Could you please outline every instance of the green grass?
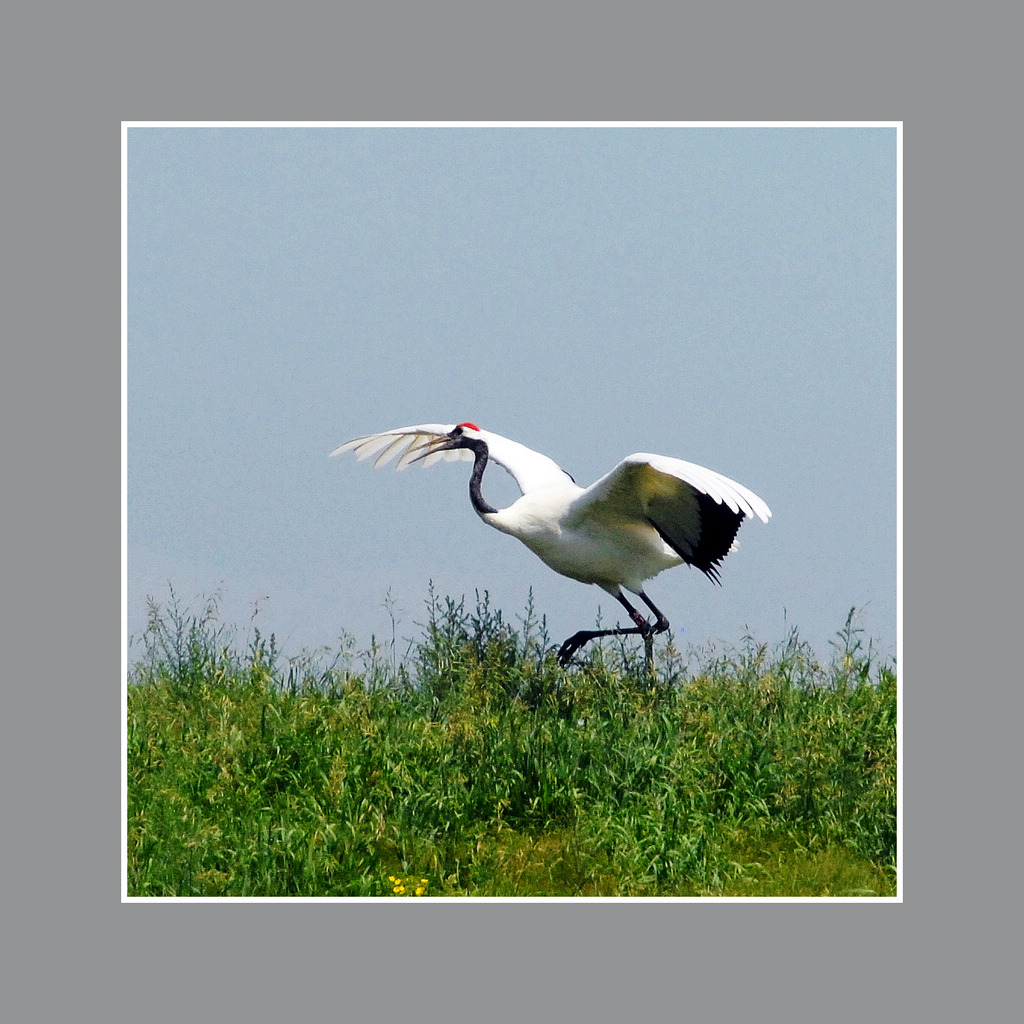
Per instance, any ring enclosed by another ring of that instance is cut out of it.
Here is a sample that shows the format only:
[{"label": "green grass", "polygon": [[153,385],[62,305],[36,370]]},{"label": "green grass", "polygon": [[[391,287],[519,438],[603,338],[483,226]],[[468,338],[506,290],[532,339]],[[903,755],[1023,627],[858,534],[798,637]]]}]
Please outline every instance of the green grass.
[{"label": "green grass", "polygon": [[737,651],[683,656],[670,641],[660,645],[657,683],[644,671],[642,645],[595,645],[581,665],[562,671],[531,608],[514,628],[482,598],[474,608],[430,595],[422,638],[400,659],[393,641],[357,657],[347,639],[338,652],[319,651],[288,660],[256,630],[241,650],[210,604],[196,615],[181,609],[173,595],[165,609],[154,605],[127,688],[127,891],[130,896],[895,896],[897,678],[892,665],[877,665],[848,618],[829,666],[820,666],[794,632],[773,650],[746,637]]}]

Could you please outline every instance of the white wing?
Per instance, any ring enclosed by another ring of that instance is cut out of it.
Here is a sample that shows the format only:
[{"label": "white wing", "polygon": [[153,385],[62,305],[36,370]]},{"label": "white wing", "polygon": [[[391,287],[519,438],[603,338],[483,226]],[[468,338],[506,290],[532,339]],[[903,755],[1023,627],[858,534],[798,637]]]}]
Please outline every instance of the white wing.
[{"label": "white wing", "polygon": [[[375,455],[374,468],[380,468],[399,455],[396,470],[403,470],[421,454],[423,445],[444,436],[454,429],[455,424],[422,424],[388,430],[380,433],[359,437],[346,442],[330,453],[334,456],[350,451],[354,452],[358,460],[362,461]],[[429,453],[421,461],[424,466],[432,465],[438,461],[473,460],[473,452],[467,449],[456,449]]]},{"label": "white wing", "polygon": [[[374,466],[380,468],[399,455],[396,468],[401,471],[423,454],[423,445],[451,432],[456,425],[423,424],[394,429],[353,439],[338,447],[331,456],[353,451],[360,460],[376,455]],[[553,460],[518,443],[489,431],[473,430],[463,425],[468,435],[481,437],[488,445],[489,458],[512,476],[523,493],[552,481],[572,480]],[[429,453],[421,460],[424,466],[430,465],[439,460],[474,460],[474,453],[469,449],[452,449]]]},{"label": "white wing", "polygon": [[647,525],[654,528],[665,543],[687,562],[698,567],[713,579],[717,579],[716,565],[731,549],[739,526],[745,516],[756,517],[766,523],[772,514],[765,502],[742,485],[709,469],[677,459],[645,453],[630,456],[586,490],[571,505],[563,525],[586,530],[589,524]]}]

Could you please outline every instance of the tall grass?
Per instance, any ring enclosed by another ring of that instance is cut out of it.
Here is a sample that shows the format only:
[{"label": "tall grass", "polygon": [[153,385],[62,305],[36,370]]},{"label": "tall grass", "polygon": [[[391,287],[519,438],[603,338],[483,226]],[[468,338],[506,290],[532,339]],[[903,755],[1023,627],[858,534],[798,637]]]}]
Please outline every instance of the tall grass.
[{"label": "tall grass", "polygon": [[337,649],[287,658],[255,629],[242,643],[217,622],[215,601],[193,615],[172,599],[165,608],[154,604],[128,684],[128,894],[138,896],[432,896],[895,895],[897,673],[863,646],[851,612],[828,665],[820,665],[795,631],[773,650],[746,637],[737,650],[684,655],[669,641],[659,647],[658,684],[652,685],[640,651],[626,644],[596,645],[577,668],[561,670],[532,604],[513,626],[482,595],[473,606],[430,593],[421,638],[400,658],[394,641],[358,654],[347,637]]}]

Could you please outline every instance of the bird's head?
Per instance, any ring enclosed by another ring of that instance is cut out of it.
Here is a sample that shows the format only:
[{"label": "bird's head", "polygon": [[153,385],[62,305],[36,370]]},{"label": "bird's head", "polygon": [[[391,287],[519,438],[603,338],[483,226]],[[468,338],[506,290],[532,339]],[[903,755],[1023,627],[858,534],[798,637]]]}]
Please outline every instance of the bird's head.
[{"label": "bird's head", "polygon": [[456,426],[446,434],[434,437],[422,444],[423,451],[410,461],[418,461],[432,454],[444,451],[462,449],[471,449],[475,451],[484,441],[480,428],[471,422],[464,422]]}]

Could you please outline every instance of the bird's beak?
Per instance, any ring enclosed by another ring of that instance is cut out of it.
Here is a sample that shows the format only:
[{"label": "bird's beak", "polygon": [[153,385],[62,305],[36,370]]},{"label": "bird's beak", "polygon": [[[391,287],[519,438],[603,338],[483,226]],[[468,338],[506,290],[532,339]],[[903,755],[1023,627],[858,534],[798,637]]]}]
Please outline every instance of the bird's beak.
[{"label": "bird's beak", "polygon": [[454,439],[446,435],[439,437],[434,437],[429,440],[413,446],[410,448],[410,452],[425,449],[409,461],[410,463],[419,461],[434,453],[450,449],[454,447]]}]

